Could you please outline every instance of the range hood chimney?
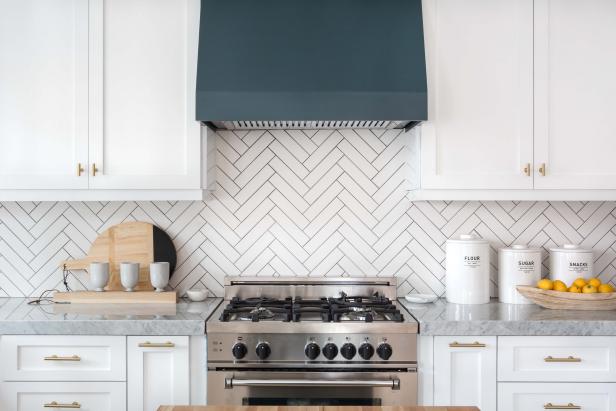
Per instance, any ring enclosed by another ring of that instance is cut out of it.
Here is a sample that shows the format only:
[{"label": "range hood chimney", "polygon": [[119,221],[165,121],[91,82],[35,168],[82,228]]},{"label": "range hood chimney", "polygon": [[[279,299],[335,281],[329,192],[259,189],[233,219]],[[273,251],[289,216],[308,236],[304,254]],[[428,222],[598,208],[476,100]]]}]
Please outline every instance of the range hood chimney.
[{"label": "range hood chimney", "polygon": [[198,120],[214,128],[409,128],[427,118],[427,86],[421,0],[202,0],[198,59],[196,115]]}]

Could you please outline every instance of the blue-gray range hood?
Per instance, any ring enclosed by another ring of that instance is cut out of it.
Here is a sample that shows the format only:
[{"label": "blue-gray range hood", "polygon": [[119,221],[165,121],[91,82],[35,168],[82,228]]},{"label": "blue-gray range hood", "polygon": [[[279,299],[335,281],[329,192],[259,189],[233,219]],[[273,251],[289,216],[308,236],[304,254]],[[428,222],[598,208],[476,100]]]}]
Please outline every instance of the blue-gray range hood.
[{"label": "blue-gray range hood", "polygon": [[216,128],[329,128],[348,127],[397,128],[410,127],[427,118],[427,88],[421,0],[202,0],[199,45],[196,102],[196,119]]}]

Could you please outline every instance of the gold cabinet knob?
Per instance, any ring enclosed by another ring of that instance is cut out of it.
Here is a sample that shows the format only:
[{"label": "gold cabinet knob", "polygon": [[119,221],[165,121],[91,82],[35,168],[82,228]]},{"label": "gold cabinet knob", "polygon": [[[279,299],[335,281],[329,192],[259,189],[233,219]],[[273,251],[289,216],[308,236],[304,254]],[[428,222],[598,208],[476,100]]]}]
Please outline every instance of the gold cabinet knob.
[{"label": "gold cabinet knob", "polygon": [[526,163],[523,168],[523,172],[526,176],[530,176],[531,174],[531,167],[530,163]]},{"label": "gold cabinet knob", "polygon": [[539,172],[541,176],[545,176],[546,174],[546,167],[545,163],[541,163],[538,169]]},{"label": "gold cabinet knob", "polygon": [[82,163],[78,163],[77,170],[77,176],[80,177],[81,175],[85,170],[83,166],[82,167]]},{"label": "gold cabinet knob", "polygon": [[99,171],[100,170],[96,167],[96,163],[93,163],[92,166],[92,176],[96,176],[96,175]]}]

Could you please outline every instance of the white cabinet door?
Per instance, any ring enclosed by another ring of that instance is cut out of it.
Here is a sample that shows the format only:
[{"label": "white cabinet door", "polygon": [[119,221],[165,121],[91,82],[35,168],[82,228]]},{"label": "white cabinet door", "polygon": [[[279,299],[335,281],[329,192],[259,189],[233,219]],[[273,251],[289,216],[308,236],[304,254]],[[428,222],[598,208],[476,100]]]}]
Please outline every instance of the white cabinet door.
[{"label": "white cabinet door", "polygon": [[581,2],[574,0],[535,0],[535,167],[545,164],[545,176],[535,173],[535,188],[545,189],[616,189],[616,124],[614,117],[616,106],[616,56],[613,49],[616,42],[616,3],[612,0],[590,0]]},{"label": "white cabinet door", "polygon": [[126,386],[124,382],[13,382],[0,384],[0,410],[23,411],[62,409],[78,409],[82,411],[126,411]]},{"label": "white cabinet door", "polygon": [[122,336],[28,335],[4,335],[0,340],[0,380],[11,381],[124,381],[126,377],[126,338]]},{"label": "white cabinet door", "polygon": [[128,350],[128,369],[127,382],[128,396],[127,401],[129,411],[156,411],[160,405],[186,405],[190,403],[189,365],[189,337],[185,336],[163,337],[158,336],[138,337],[131,336],[127,338]]},{"label": "white cabinet door", "polygon": [[533,0],[425,0],[423,4],[429,99],[429,121],[421,125],[421,189],[529,189],[533,187],[532,170],[527,174],[524,169],[532,163],[533,79]]},{"label": "white cabinet door", "polygon": [[201,127],[195,118],[196,67],[197,61],[199,17],[199,0],[90,0],[91,49],[90,56],[90,188],[102,189],[200,189]]},{"label": "white cabinet door", "polygon": [[603,411],[612,411],[616,409],[616,384],[584,383],[498,383],[498,411],[505,411],[562,410]]},{"label": "white cabinet door", "polygon": [[497,374],[496,361],[497,352],[496,337],[438,336],[434,338],[434,406],[475,406],[484,411],[496,411],[496,378]]},{"label": "white cabinet door", "polygon": [[88,187],[87,173],[78,174],[79,162],[85,169],[88,156],[88,0],[19,0],[21,1],[0,1],[0,189],[75,189]]},{"label": "white cabinet door", "polygon": [[599,382],[616,382],[616,337],[600,336],[507,336],[498,338],[498,381]]}]

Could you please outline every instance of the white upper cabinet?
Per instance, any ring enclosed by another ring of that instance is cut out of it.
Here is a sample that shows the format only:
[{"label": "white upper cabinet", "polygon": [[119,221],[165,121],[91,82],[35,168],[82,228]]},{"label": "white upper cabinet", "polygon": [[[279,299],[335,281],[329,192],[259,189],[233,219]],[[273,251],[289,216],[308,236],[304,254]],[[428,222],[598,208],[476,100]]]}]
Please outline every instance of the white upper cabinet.
[{"label": "white upper cabinet", "polygon": [[75,189],[88,187],[88,178],[85,172],[78,174],[79,162],[86,168],[88,159],[88,0],[20,0],[0,2],[0,189]]},{"label": "white upper cabinet", "polygon": [[535,172],[535,188],[551,189],[616,189],[616,123],[614,119],[616,111],[616,3],[612,0],[589,0],[585,1],[567,0],[535,0],[535,169],[545,163],[545,176]]},{"label": "white upper cabinet", "polygon": [[90,16],[91,20],[90,47],[90,188],[139,189],[199,189],[201,184],[201,126],[195,119],[195,100],[199,21],[199,0],[90,0]]},{"label": "white upper cabinet", "polygon": [[423,4],[427,67],[429,106],[429,121],[421,125],[421,189],[531,189],[533,185],[532,173],[533,65],[533,0],[425,0]]}]

